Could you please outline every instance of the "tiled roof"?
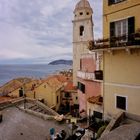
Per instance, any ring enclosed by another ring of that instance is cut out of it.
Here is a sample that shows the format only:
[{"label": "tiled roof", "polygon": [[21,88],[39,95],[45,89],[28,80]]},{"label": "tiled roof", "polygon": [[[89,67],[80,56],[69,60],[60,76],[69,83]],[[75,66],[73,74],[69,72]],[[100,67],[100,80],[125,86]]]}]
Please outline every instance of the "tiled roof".
[{"label": "tiled roof", "polygon": [[75,86],[73,86],[73,82],[72,81],[68,81],[70,82],[67,82],[67,84],[64,88],[64,91],[73,91],[77,89],[77,87]]},{"label": "tiled roof", "polygon": [[64,83],[64,82],[68,81],[68,78],[66,76],[62,75],[56,75],[56,77],[59,81]]},{"label": "tiled roof", "polygon": [[94,104],[102,105],[103,103],[103,96],[102,98],[100,94],[99,96],[95,96],[97,97],[93,96],[87,99],[88,102]]},{"label": "tiled roof", "polygon": [[62,88],[63,83],[58,80],[56,75],[51,75],[53,76],[50,76],[46,79],[45,80],[43,83],[45,82],[51,87],[56,89],[57,91],[61,86]]},{"label": "tiled roof", "polygon": [[2,93],[4,95],[10,94],[9,93],[14,91],[22,87],[24,83],[26,84],[31,82],[33,80],[31,78],[23,77],[15,79],[14,79],[8,82],[1,87],[0,88],[0,93]]},{"label": "tiled roof", "polygon": [[15,80],[11,80],[11,81],[7,83],[3,86],[0,88],[0,92],[4,94],[4,95],[8,94],[8,93],[13,91],[22,86],[24,84],[19,81],[14,79]]},{"label": "tiled roof", "polygon": [[9,97],[0,97],[0,103],[3,103],[11,100],[13,98]]}]

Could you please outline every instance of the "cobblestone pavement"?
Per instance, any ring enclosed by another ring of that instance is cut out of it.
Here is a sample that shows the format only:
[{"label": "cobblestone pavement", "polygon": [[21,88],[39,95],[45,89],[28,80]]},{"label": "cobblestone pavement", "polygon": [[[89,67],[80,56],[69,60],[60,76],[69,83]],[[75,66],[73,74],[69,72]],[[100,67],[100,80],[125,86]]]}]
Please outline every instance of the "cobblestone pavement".
[{"label": "cobblestone pavement", "polygon": [[49,129],[53,127],[54,129],[55,127],[56,132],[60,132],[63,128],[68,134],[69,130],[68,125],[66,124],[60,124],[60,123],[53,120],[49,120],[45,121],[39,118],[32,115],[30,115],[21,111],[14,107],[10,107],[12,108],[8,108],[2,111],[3,115],[3,120],[1,124],[0,122],[0,140],[47,140],[47,136],[49,136]]}]

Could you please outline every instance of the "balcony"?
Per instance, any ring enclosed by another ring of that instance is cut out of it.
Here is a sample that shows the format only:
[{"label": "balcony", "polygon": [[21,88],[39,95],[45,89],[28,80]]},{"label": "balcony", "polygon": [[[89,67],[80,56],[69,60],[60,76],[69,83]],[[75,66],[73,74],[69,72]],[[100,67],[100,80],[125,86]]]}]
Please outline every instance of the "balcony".
[{"label": "balcony", "polygon": [[134,33],[129,35],[125,35],[117,37],[113,37],[104,39],[100,39],[93,41],[89,41],[88,45],[88,49],[92,51],[102,51],[115,50],[126,49],[127,51],[134,48],[140,48],[140,32],[136,32],[138,33]]},{"label": "balcony", "polygon": [[87,80],[95,80],[95,76],[94,72],[88,72],[80,71],[81,70],[77,71],[77,77]]},{"label": "balcony", "polygon": [[93,72],[88,72],[80,71],[81,70],[77,71],[77,77],[81,78],[85,80],[90,80],[100,82],[103,80],[103,72],[101,70]]}]

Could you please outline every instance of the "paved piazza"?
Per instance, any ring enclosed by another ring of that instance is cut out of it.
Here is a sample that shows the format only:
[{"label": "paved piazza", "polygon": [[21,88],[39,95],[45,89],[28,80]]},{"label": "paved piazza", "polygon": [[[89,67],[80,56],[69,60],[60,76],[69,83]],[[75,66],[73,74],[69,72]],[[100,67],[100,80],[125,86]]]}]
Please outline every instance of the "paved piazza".
[{"label": "paved piazza", "polygon": [[0,140],[47,140],[47,138],[49,135],[49,129],[53,127],[54,129],[55,127],[56,132],[60,132],[63,128],[68,134],[68,125],[66,124],[60,124],[60,123],[53,120],[49,120],[45,121],[42,119],[32,115],[25,113],[14,107],[10,107],[12,108],[6,108],[6,109],[2,111],[3,115],[3,120],[1,124],[0,122]]}]

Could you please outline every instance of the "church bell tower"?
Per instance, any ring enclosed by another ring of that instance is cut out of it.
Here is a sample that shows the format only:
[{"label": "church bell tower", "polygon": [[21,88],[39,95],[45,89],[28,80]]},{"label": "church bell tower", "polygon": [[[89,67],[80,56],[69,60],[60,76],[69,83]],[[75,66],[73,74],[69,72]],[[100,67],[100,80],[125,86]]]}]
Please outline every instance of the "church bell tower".
[{"label": "church bell tower", "polygon": [[76,6],[74,10],[74,18],[72,22],[73,22],[73,82],[76,87],[77,85],[77,81],[76,79],[77,75],[77,71],[80,70],[80,60],[81,54],[86,53],[88,52],[87,45],[89,40],[93,40],[93,25],[92,16],[93,12],[91,7],[88,1],[89,0],[80,0],[76,5]]}]

